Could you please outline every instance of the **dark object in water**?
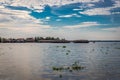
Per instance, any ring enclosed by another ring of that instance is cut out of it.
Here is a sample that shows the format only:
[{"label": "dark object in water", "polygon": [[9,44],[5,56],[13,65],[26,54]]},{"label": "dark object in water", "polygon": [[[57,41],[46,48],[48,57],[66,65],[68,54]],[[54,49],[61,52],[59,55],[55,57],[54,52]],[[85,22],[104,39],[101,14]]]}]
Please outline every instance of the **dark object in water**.
[{"label": "dark object in water", "polygon": [[74,71],[78,71],[83,69],[86,68],[82,66],[77,64],[78,63],[74,63],[72,66],[64,67],[65,66],[61,67],[52,67],[52,70],[55,71],[67,71],[71,72]]},{"label": "dark object in water", "polygon": [[62,78],[62,75],[60,73],[59,77]]},{"label": "dark object in water", "polygon": [[68,50],[66,51],[70,52],[72,51]]},{"label": "dark object in water", "polygon": [[116,49],[120,49],[119,47],[114,48]]},{"label": "dark object in water", "polygon": [[67,56],[69,53],[66,53]]},{"label": "dark object in water", "polygon": [[65,69],[62,67],[53,67],[54,72],[55,71],[60,71]]},{"label": "dark object in water", "polygon": [[71,42],[75,43],[89,43],[89,41],[87,40],[75,40]]},{"label": "dark object in water", "polygon": [[40,40],[37,42],[42,43],[70,43],[70,41],[66,40]]},{"label": "dark object in water", "polygon": [[66,48],[66,46],[63,46],[63,48]]}]

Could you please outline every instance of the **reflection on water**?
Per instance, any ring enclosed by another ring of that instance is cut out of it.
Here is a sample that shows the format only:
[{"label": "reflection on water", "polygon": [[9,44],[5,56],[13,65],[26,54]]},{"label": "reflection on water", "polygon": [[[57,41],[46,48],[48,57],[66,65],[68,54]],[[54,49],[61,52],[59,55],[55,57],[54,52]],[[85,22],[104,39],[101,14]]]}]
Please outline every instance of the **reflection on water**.
[{"label": "reflection on water", "polygon": [[[0,80],[120,80],[120,44],[119,42],[115,43],[114,42],[110,43],[106,42],[100,42],[98,43],[78,44],[70,43],[62,44],[42,43],[20,43],[22,44],[16,43],[5,43],[7,44],[0,43]],[[68,71],[66,70],[70,70],[71,69],[79,69],[81,70],[76,70]],[[76,63],[78,67],[74,66],[75,67],[71,66]],[[56,69],[63,69],[61,70],[53,70],[53,68]],[[81,69],[81,66],[86,68]]]}]

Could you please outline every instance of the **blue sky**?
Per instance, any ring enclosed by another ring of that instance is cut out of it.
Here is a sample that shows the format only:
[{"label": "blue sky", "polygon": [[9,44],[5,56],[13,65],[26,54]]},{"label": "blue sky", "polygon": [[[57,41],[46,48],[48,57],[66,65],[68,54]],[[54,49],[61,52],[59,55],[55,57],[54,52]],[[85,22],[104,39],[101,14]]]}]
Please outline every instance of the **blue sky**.
[{"label": "blue sky", "polygon": [[52,36],[64,38],[69,39],[79,39],[104,40],[120,40],[120,0],[63,0],[58,0],[54,1],[50,0],[7,0],[1,0],[0,3],[0,36],[5,37],[24,37],[45,36]]}]

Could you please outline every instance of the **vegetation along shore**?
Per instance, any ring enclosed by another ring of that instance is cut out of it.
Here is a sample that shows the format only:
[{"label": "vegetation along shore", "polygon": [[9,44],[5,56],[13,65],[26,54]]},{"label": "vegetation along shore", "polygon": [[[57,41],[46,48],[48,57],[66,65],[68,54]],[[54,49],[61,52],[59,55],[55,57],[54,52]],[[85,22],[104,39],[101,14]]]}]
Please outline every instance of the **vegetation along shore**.
[{"label": "vegetation along shore", "polygon": [[70,42],[75,43],[89,43],[89,41],[87,40],[71,40],[61,39],[58,37],[54,38],[56,37],[38,37],[24,38],[4,38],[0,37],[0,43],[72,43]]}]

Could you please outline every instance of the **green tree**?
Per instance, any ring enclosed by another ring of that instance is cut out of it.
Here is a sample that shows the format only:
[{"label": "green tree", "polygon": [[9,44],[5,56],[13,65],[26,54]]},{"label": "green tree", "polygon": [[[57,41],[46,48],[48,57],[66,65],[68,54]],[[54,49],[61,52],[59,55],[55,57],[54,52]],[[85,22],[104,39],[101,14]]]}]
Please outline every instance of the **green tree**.
[{"label": "green tree", "polygon": [[54,37],[51,37],[51,40],[54,40]]},{"label": "green tree", "polygon": [[60,40],[58,36],[56,39],[56,40]]},{"label": "green tree", "polygon": [[35,37],[35,42],[38,42],[39,38],[40,37]]},{"label": "green tree", "polygon": [[0,44],[2,40],[2,39],[0,36]]},{"label": "green tree", "polygon": [[44,40],[44,38],[43,37],[39,37],[39,40]]}]

